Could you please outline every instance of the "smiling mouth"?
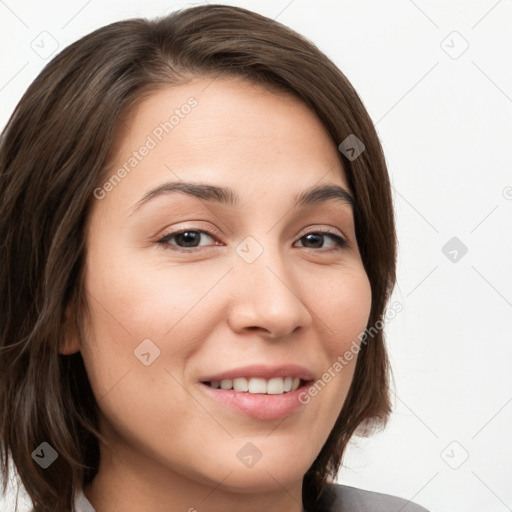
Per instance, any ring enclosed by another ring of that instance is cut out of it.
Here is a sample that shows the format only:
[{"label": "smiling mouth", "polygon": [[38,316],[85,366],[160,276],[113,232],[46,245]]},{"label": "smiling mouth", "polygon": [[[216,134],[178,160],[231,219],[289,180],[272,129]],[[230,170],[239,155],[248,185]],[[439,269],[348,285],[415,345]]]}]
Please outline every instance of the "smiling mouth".
[{"label": "smiling mouth", "polygon": [[228,391],[231,390],[242,393],[258,394],[279,395],[285,394],[294,391],[310,382],[294,377],[276,377],[269,379],[255,377],[249,378],[243,378],[225,379],[218,381],[206,381],[201,383],[211,388]]}]

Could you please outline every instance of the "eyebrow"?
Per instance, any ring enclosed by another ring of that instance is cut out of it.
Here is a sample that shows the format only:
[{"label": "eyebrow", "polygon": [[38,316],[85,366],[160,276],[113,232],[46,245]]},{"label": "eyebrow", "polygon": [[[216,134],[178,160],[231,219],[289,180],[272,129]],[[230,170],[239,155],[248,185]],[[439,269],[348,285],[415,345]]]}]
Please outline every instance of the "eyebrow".
[{"label": "eyebrow", "polygon": [[[202,183],[181,182],[168,182],[158,186],[150,190],[136,203],[130,209],[129,217],[131,216],[145,204],[157,197],[175,192],[179,192],[194,197],[204,200],[234,207],[240,207],[240,199],[237,193],[231,188]],[[344,188],[338,185],[332,184],[327,185],[315,186],[305,190],[295,196],[294,203],[294,207],[301,207],[317,205],[333,200],[349,206],[354,210],[355,204],[354,197]]]}]

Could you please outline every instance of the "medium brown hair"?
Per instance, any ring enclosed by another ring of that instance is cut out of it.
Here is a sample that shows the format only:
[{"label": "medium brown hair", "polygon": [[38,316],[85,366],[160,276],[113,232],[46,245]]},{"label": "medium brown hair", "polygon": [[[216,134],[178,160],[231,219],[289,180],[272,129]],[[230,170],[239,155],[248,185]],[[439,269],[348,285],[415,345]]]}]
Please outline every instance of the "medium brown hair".
[{"label": "medium brown hair", "polygon": [[[355,199],[354,214],[356,236],[362,260],[371,285],[372,303],[368,327],[380,321],[395,283],[396,237],[389,179],[382,149],[372,121],[348,79],[314,44],[284,25],[245,9],[218,4],[185,9],[155,20],[133,19],[110,24],[89,34],[67,47],[45,67],[20,100],[2,135],[0,146],[0,317],[0,452],[5,494],[9,470],[9,453],[36,512],[73,510],[74,492],[92,482],[99,465],[98,405],[90,387],[81,354],[63,355],[58,352],[66,335],[65,309],[70,307],[79,332],[88,313],[83,280],[85,239],[84,231],[96,187],[103,182],[121,120],[143,98],[160,88],[183,84],[192,77],[216,76],[237,77],[293,94],[316,112],[336,147],[352,133],[366,145],[364,151],[355,159],[338,152]],[[346,445],[357,428],[384,425],[390,410],[388,360],[381,328],[371,339],[362,343],[349,393],[329,438],[303,479],[304,506],[318,509],[328,482],[336,477]],[[31,453],[44,441],[58,453],[58,459],[45,470],[36,465]]]}]

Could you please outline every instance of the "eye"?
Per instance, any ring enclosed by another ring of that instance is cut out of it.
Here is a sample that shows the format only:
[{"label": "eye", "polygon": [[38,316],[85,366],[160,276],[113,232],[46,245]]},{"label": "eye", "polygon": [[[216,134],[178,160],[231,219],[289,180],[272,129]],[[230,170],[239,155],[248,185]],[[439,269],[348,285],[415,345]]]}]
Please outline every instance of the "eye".
[{"label": "eye", "polygon": [[[201,247],[208,247],[212,245],[200,245],[202,235],[215,240],[216,236],[206,231],[197,229],[188,228],[173,232],[166,235],[156,242],[161,248],[179,252],[190,253]],[[307,251],[321,252],[323,253],[340,250],[347,246],[347,241],[336,232],[328,230],[321,230],[319,231],[313,231],[306,234],[299,238],[299,241]],[[323,247],[325,240],[331,240],[330,245],[327,249]],[[300,241],[304,240],[305,244]]]},{"label": "eye", "polygon": [[[208,237],[213,238],[213,235],[203,230],[189,229],[178,231],[166,235],[156,243],[161,245],[163,248],[181,252],[193,252],[185,249],[193,249],[201,246],[199,244],[202,235],[206,235]],[[169,242],[174,239],[178,247],[174,247]]]},{"label": "eye", "polygon": [[339,250],[345,248],[347,245],[347,241],[339,235],[334,233],[330,231],[315,231],[302,236],[299,240],[300,241],[304,239],[307,245],[311,245],[314,247],[305,247],[306,249],[311,250],[315,250],[319,248],[318,246],[323,244],[326,239],[330,239],[335,242],[331,246],[322,252],[327,252]]}]

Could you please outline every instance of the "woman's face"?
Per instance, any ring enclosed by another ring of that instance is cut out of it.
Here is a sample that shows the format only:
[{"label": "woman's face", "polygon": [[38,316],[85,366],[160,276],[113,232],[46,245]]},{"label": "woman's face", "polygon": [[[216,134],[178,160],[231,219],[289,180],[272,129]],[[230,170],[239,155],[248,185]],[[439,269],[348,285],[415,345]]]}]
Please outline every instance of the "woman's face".
[{"label": "woman's face", "polygon": [[[371,289],[357,247],[352,206],[337,193],[314,194],[303,204],[295,200],[313,188],[331,186],[349,190],[337,149],[315,115],[297,99],[239,80],[199,78],[185,85],[161,90],[143,101],[124,122],[112,163],[110,184],[97,189],[87,228],[85,288],[92,318],[82,347],[75,339],[68,342],[66,352],[81,350],[90,382],[101,411],[101,430],[111,443],[113,454],[102,450],[100,475],[115,474],[155,493],[170,492],[168,483],[178,481],[216,487],[239,493],[260,492],[298,484],[324,444],[338,416],[352,380],[356,357],[334,372],[332,368],[366,328],[371,306]],[[169,190],[147,196],[156,187],[186,184],[228,188],[230,193]],[[331,368],[331,377],[314,397],[304,394],[309,386]],[[212,381],[221,381],[221,388],[235,387],[239,390],[212,388]]]}]

